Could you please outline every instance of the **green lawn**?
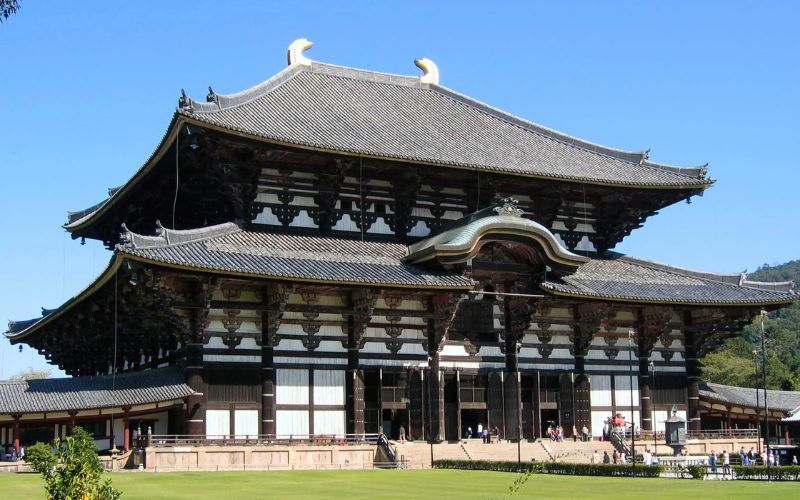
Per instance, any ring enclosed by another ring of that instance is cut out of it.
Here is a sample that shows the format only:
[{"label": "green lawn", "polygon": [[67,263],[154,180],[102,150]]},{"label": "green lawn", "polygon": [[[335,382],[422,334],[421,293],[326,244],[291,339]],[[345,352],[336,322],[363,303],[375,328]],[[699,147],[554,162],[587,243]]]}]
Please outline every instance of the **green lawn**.
[{"label": "green lawn", "polygon": [[[187,499],[206,498],[226,500],[238,500],[262,498],[291,498],[314,499],[344,498],[348,500],[413,499],[511,499],[522,498],[583,500],[605,498],[617,500],[634,499],[710,499],[797,498],[798,487],[797,483],[774,483],[739,481],[709,481],[583,477],[571,476],[535,475],[514,495],[508,497],[508,488],[515,478],[515,474],[499,472],[444,470],[405,470],[401,471],[297,471],[253,472],[160,473],[112,473],[113,483],[124,492],[123,499]],[[7,500],[43,498],[42,482],[37,474],[0,474],[0,498]]]}]

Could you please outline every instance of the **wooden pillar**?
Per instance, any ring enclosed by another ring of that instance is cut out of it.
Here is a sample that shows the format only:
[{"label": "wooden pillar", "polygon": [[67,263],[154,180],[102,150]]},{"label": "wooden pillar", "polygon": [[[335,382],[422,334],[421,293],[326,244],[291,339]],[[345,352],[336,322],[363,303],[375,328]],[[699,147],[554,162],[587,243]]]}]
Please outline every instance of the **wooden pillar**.
[{"label": "wooden pillar", "polygon": [[278,341],[277,335],[281,320],[292,288],[288,286],[279,284],[272,284],[262,289],[262,298],[265,308],[261,314],[261,420],[260,433],[266,435],[274,435],[276,431],[275,387],[274,348]]},{"label": "wooden pillar", "polygon": [[[130,408],[123,408],[124,413],[123,416],[123,451],[127,452],[131,449],[130,436]],[[113,436],[113,429],[112,434]]]},{"label": "wooden pillar", "polygon": [[687,383],[687,424],[688,430],[696,431],[701,429],[700,409],[699,398],[699,384],[701,373],[699,363],[697,359],[696,343],[695,341],[698,333],[688,329],[684,333],[685,343],[685,356]]},{"label": "wooden pillar", "polygon": [[187,434],[196,436],[205,435],[205,385],[203,377],[202,356],[202,343],[194,339],[187,345],[187,365],[185,371],[187,384],[194,392],[188,398],[185,418]]},{"label": "wooden pillar", "polygon": [[19,455],[20,447],[20,422],[21,415],[13,415],[12,432],[13,437],[12,438],[12,445],[16,451],[17,455]]},{"label": "wooden pillar", "polygon": [[438,442],[445,440],[444,419],[443,380],[442,373],[440,369],[440,355],[436,353],[430,357],[429,374],[427,380],[428,396],[427,401],[429,406],[428,410],[429,426],[430,432],[429,439]]},{"label": "wooden pillar", "polygon": [[445,431],[443,378],[440,368],[440,357],[439,353],[462,297],[461,295],[452,295],[443,294],[431,296],[430,306],[431,318],[428,323],[424,345],[428,353],[429,369],[429,375],[427,385],[428,392],[427,397],[428,401],[427,416],[429,420],[428,426],[430,430],[429,440],[436,441],[441,441],[445,439]]},{"label": "wooden pillar", "polygon": [[649,366],[650,358],[639,355],[639,372],[638,377],[640,397],[640,417],[641,421],[640,425],[642,430],[654,430],[654,406],[652,400],[651,378],[649,370]]},{"label": "wooden pillar", "polygon": [[269,435],[275,434],[275,381],[274,358],[274,347],[264,345],[261,349],[261,419],[260,434]]},{"label": "wooden pillar", "polygon": [[372,314],[380,293],[369,289],[358,289],[351,293],[350,300],[353,312],[348,323],[348,338],[347,342],[348,366],[345,385],[346,395],[347,433],[359,435],[363,435],[365,431],[364,415],[365,411],[364,394],[364,375],[360,367],[359,355],[360,349],[363,345],[364,334],[371,320]]},{"label": "wooden pillar", "polygon": [[68,412],[69,418],[67,425],[67,435],[71,435],[73,432],[75,425],[75,419],[77,412],[71,411],[72,412]]}]

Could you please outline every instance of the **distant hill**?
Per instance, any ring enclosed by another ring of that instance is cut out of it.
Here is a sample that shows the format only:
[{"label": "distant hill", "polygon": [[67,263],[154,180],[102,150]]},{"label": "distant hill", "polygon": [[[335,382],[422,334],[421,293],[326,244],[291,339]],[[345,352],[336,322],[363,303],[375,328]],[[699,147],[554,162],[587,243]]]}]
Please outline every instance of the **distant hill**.
[{"label": "distant hill", "polygon": [[800,285],[800,260],[794,260],[786,263],[775,266],[770,266],[766,264],[759,267],[755,272],[748,274],[749,279],[757,281],[787,281],[791,280]]},{"label": "distant hill", "polygon": [[[767,384],[770,389],[800,390],[800,304],[796,304],[771,313],[765,321],[765,334],[767,355]],[[761,371],[761,332],[759,318],[754,323],[745,327],[740,335],[727,341],[716,351],[705,356],[701,361],[703,365],[703,377],[706,381],[746,387],[759,387],[763,385]],[[780,281],[793,281],[800,287],[800,260],[794,260],[783,264],[772,266],[765,264],[752,273],[748,274],[748,280],[771,282]]]}]

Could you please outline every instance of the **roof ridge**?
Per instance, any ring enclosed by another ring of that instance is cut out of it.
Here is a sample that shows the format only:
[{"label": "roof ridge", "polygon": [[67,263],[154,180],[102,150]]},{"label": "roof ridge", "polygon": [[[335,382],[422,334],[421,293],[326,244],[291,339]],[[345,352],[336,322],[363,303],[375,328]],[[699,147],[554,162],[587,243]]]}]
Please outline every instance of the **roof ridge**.
[{"label": "roof ridge", "polygon": [[[623,254],[619,254],[618,260],[648,267],[658,270],[684,276],[689,276],[744,288],[751,288],[765,291],[784,292],[792,292],[794,281],[784,282],[753,282],[746,279],[747,273],[721,273],[706,271],[701,271],[683,267],[663,263]],[[792,285],[787,288],[788,283]]]},{"label": "roof ridge", "polygon": [[199,228],[180,230],[165,228],[157,219],[156,224],[156,234],[152,236],[139,234],[132,231],[123,223],[123,232],[120,236],[120,243],[115,246],[119,250],[123,250],[139,248],[151,248],[175,246],[202,241],[239,232],[243,230],[236,223],[228,222]]}]

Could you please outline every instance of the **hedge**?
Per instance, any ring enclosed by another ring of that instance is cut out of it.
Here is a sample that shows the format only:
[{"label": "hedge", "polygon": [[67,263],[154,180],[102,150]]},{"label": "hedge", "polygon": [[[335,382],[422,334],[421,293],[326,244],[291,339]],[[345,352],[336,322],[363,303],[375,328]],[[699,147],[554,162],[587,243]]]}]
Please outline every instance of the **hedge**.
[{"label": "hedge", "polygon": [[525,472],[570,475],[607,476],[631,477],[633,473],[637,477],[659,477],[663,467],[657,466],[638,466],[634,469],[629,465],[599,464],[583,464],[544,462],[487,461],[483,460],[472,461],[465,460],[435,460],[433,468],[450,469],[483,470],[521,473]]},{"label": "hedge", "polygon": [[[736,479],[751,480],[767,480],[767,466],[732,466]],[[786,480],[795,481],[800,480],[800,466],[770,466],[769,477],[773,480]]]}]

